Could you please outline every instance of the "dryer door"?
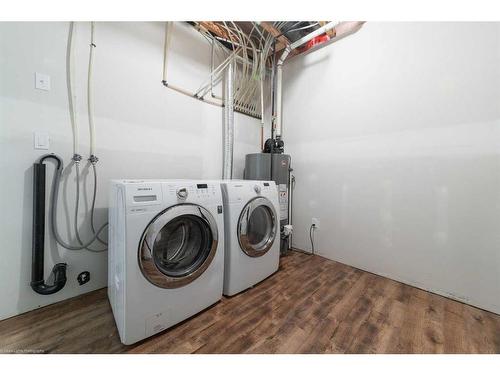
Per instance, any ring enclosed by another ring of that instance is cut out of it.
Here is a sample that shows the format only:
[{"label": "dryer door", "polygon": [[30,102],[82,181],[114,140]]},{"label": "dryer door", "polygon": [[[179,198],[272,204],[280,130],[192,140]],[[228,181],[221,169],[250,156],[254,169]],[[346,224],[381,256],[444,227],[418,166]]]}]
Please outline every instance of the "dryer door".
[{"label": "dryer door", "polygon": [[201,275],[211,263],[216,253],[218,242],[218,230],[215,220],[208,210],[198,205],[190,204],[181,204],[169,208],[163,211],[152,220],[145,230],[139,243],[138,262],[143,275],[153,284],[162,288],[176,288],[189,284]]},{"label": "dryer door", "polygon": [[258,197],[248,202],[243,209],[240,215],[238,223],[238,237],[241,248],[248,256],[257,257],[264,255],[270,249],[274,242],[278,231],[277,216],[274,208],[272,204],[268,199],[262,197]]}]

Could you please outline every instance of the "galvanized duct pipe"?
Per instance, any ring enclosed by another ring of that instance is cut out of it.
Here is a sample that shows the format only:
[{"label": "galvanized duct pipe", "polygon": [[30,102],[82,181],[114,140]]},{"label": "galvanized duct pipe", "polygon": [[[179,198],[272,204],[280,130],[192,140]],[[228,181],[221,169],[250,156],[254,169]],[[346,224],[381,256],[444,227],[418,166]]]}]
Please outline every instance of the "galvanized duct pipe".
[{"label": "galvanized duct pipe", "polygon": [[233,163],[234,128],[234,94],[233,90],[234,68],[234,61],[227,66],[225,74],[225,100],[224,111],[223,156],[223,168],[222,179],[232,179]]},{"label": "galvanized duct pipe", "polygon": [[[276,74],[276,120],[275,137],[281,137],[282,133],[282,63],[278,62]],[[285,54],[286,50],[282,53]]]},{"label": "galvanized duct pipe", "polygon": [[276,137],[282,137],[282,67],[285,60],[287,58],[291,51],[301,46],[316,37],[332,29],[336,26],[336,22],[329,22],[329,23],[319,28],[307,35],[291,44],[286,47],[277,63],[276,90],[276,126],[275,133]]}]

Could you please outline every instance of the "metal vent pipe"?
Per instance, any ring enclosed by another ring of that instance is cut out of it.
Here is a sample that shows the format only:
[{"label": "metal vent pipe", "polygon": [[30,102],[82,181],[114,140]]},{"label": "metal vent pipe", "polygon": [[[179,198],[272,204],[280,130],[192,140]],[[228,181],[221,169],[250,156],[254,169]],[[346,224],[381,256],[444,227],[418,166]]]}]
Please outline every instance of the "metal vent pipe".
[{"label": "metal vent pipe", "polygon": [[227,66],[225,74],[225,95],[224,118],[223,147],[223,168],[222,179],[232,179],[233,165],[233,156],[234,134],[234,94],[233,90],[234,68],[234,61]]}]

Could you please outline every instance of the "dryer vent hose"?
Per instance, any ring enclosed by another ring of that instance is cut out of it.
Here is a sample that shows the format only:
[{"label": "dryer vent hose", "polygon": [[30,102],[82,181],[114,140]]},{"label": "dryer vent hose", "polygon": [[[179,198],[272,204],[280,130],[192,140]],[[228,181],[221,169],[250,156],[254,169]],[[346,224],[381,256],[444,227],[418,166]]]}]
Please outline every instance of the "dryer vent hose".
[{"label": "dryer vent hose", "polygon": [[66,282],[66,263],[59,263],[55,264],[52,270],[53,278],[53,285],[47,285],[44,279],[44,263],[45,223],[45,193],[46,167],[43,161],[48,158],[55,158],[58,162],[58,169],[63,167],[61,161],[52,155],[47,155],[38,162],[34,164],[33,189],[33,217],[32,240],[32,269],[31,286],[34,291],[39,294],[46,295],[54,294],[63,288]]}]

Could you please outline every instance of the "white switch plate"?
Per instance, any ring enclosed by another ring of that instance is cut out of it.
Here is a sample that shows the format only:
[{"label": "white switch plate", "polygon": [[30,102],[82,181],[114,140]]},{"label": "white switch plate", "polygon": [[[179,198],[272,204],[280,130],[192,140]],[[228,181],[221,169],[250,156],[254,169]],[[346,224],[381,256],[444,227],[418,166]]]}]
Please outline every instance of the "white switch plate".
[{"label": "white switch plate", "polygon": [[316,229],[320,229],[320,220],[317,218],[312,218],[312,224],[316,226],[315,227]]},{"label": "white switch plate", "polygon": [[50,138],[48,133],[44,132],[34,132],[34,149],[47,150],[49,149],[50,143]]},{"label": "white switch plate", "polygon": [[50,82],[50,76],[48,75],[36,72],[35,75],[35,88],[38,89],[46,91],[50,91],[51,87]]}]

